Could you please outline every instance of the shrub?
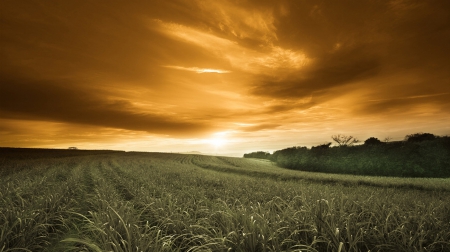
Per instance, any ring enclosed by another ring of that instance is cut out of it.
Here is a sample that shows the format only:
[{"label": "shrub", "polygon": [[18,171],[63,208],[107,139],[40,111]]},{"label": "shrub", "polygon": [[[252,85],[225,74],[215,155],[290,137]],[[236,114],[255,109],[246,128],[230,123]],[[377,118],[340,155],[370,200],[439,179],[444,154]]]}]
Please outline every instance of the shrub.
[{"label": "shrub", "polygon": [[406,141],[411,142],[420,142],[429,140],[433,140],[437,137],[436,136],[430,133],[414,133],[416,134],[411,134],[406,136],[405,139]]},{"label": "shrub", "polygon": [[368,138],[368,139],[364,141],[364,145],[375,145],[383,143],[378,139],[374,137],[372,137]]}]

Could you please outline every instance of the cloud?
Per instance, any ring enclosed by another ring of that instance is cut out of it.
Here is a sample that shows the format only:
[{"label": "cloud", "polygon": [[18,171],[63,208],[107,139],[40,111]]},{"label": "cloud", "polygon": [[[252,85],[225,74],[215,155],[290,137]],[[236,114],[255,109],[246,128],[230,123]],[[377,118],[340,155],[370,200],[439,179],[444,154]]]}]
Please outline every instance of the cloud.
[{"label": "cloud", "polygon": [[362,47],[342,49],[328,53],[321,58],[315,59],[309,66],[297,72],[292,72],[287,76],[279,76],[275,77],[267,76],[262,76],[260,80],[255,81],[254,85],[251,90],[252,94],[271,97],[281,99],[291,99],[308,97],[312,95],[319,95],[332,90],[340,86],[349,84],[353,82],[372,77],[378,74],[381,67],[381,63],[378,58],[367,53],[370,49]]},{"label": "cloud", "polygon": [[[9,11],[2,14],[2,31],[1,54],[5,64],[16,67],[38,76],[57,77],[93,78],[93,76],[99,76],[96,78],[133,81],[145,78],[148,73],[148,65],[153,63],[152,50],[145,42],[150,34],[144,23],[139,20],[138,15],[130,15],[132,9],[127,5],[120,6],[115,2],[105,5],[95,3],[81,4],[69,1],[63,4],[57,1],[49,1],[45,3],[38,1],[31,1],[18,3],[9,3],[4,6]],[[129,15],[126,19],[124,15]]]},{"label": "cloud", "polygon": [[243,3],[239,5],[229,1],[210,1],[198,0],[196,2],[200,10],[203,20],[206,20],[211,27],[214,27],[224,33],[241,40],[249,39],[258,43],[271,43],[277,40],[275,20],[273,13],[273,7],[259,3],[258,4],[250,3]]},{"label": "cloud", "polygon": [[177,114],[168,114],[151,112],[147,112],[137,108],[131,101],[120,98],[111,97],[107,97],[96,89],[81,89],[72,83],[68,82],[63,84],[44,80],[23,80],[16,78],[12,79],[7,79],[3,78],[0,86],[0,116],[4,118],[16,119],[25,118],[36,120],[60,122],[90,125],[140,131],[145,131],[156,134],[173,135],[181,136],[192,134],[203,134],[211,129],[212,125],[205,122],[199,121],[188,120]]},{"label": "cloud", "polygon": [[[404,0],[355,2],[350,0],[335,1],[235,0],[213,1],[191,0],[123,2],[119,1],[81,3],[76,1],[6,1],[0,20],[2,24],[0,47],[0,120],[9,120],[8,127],[1,125],[0,132],[24,139],[32,139],[34,132],[51,138],[69,128],[80,135],[70,135],[65,141],[84,136],[94,142],[124,133],[124,140],[132,134],[170,136],[177,138],[192,138],[218,131],[236,130],[245,135],[261,136],[291,140],[296,132],[314,132],[320,136],[338,128],[359,131],[367,129],[369,118],[391,118],[378,130],[388,129],[387,124],[401,125],[403,120],[417,123],[435,116],[437,126],[449,113],[450,61],[447,53],[450,42],[449,1],[432,0],[428,1]],[[97,138],[88,138],[94,131],[105,132],[112,132]],[[43,128],[26,135],[26,130],[33,126]],[[14,124],[22,130],[14,131]]]},{"label": "cloud", "polygon": [[238,130],[241,132],[255,132],[265,130],[272,130],[282,126],[282,124],[270,123],[261,123],[257,124],[240,124]]},{"label": "cloud", "polygon": [[221,74],[226,73],[230,73],[230,71],[218,69],[204,68],[194,67],[190,67],[172,66],[164,66],[164,67],[178,70],[189,71],[199,73],[217,73]]},{"label": "cloud", "polygon": [[352,109],[355,114],[362,115],[395,115],[399,116],[408,114],[414,116],[433,115],[437,118],[442,117],[448,117],[448,112],[450,109],[450,93],[427,94],[406,96],[401,96],[401,94],[410,93],[408,90],[404,90],[400,95],[390,98],[384,98],[367,100],[360,102],[358,106]]},{"label": "cloud", "polygon": [[249,72],[255,74],[259,74],[281,69],[299,69],[308,64],[308,59],[304,52],[299,51],[295,51],[270,44],[265,45],[261,48],[248,48],[241,45],[236,41],[220,37],[214,34],[209,32],[175,23],[167,22],[160,20],[154,20],[150,23],[156,26],[156,30],[174,39],[187,43],[192,44],[211,52],[217,57],[221,59],[226,60],[231,64],[234,69]]}]

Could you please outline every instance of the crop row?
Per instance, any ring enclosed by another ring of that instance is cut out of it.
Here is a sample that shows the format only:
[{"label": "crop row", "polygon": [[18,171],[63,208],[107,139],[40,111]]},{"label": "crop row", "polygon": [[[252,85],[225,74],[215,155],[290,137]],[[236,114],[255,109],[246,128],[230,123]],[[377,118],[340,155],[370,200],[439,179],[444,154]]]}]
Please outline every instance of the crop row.
[{"label": "crop row", "polygon": [[[2,231],[0,251],[22,248],[32,251],[253,251],[410,251],[450,251],[450,204],[447,200],[450,193],[445,190],[421,190],[380,186],[375,187],[341,183],[320,183],[320,174],[298,173],[291,171],[275,176],[279,170],[268,162],[234,158],[156,153],[116,153],[112,154],[71,158],[65,167],[62,162],[51,161],[49,166],[38,169],[24,169],[1,178],[2,201],[0,206]],[[316,176],[312,179],[282,179],[301,175]]]}]

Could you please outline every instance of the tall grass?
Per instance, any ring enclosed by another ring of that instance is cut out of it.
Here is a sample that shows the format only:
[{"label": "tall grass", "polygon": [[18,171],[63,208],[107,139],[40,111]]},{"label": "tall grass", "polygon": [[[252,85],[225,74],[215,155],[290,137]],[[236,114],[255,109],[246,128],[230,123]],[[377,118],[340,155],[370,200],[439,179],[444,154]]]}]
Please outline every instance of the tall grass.
[{"label": "tall grass", "polygon": [[450,192],[448,182],[437,179],[408,179],[348,176],[301,172],[278,168],[269,162],[249,159],[156,153],[110,153],[96,155],[72,157],[35,159],[28,162],[29,168],[7,173],[0,177],[1,211],[0,222],[1,230],[0,251],[259,251],[450,251]]}]

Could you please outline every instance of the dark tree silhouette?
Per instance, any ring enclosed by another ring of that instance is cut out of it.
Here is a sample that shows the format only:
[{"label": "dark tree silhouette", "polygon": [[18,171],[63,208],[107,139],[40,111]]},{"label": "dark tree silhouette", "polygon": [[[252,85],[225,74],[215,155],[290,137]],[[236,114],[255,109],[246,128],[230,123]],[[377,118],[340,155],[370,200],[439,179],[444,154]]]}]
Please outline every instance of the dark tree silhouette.
[{"label": "dark tree silhouette", "polygon": [[386,143],[390,142],[392,139],[391,137],[386,137],[383,141]]},{"label": "dark tree silhouette", "polygon": [[380,139],[373,137],[372,137],[368,138],[368,139],[364,141],[364,145],[375,145],[383,143],[379,140]]},{"label": "dark tree silhouette", "polygon": [[436,136],[430,133],[416,133],[414,134],[406,135],[405,140],[409,142],[420,142],[428,140],[433,140],[437,137]]},{"label": "dark tree silhouette", "polygon": [[339,146],[351,146],[354,144],[359,142],[360,141],[352,136],[347,136],[339,134],[337,135],[333,135],[332,138]]}]

